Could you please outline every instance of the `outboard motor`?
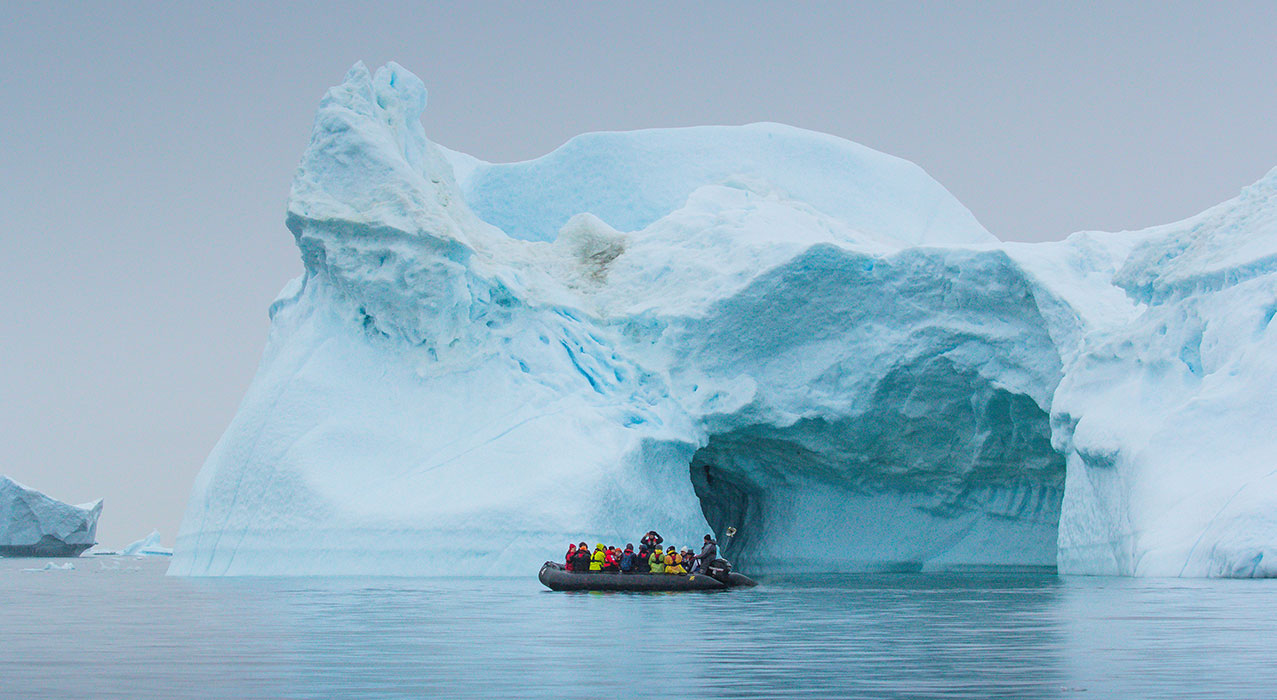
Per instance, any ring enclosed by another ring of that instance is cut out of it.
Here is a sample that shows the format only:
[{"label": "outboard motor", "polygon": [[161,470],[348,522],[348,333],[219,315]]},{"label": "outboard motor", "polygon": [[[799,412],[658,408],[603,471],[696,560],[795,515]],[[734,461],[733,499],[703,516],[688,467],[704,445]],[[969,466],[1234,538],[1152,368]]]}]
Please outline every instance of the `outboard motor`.
[{"label": "outboard motor", "polygon": [[724,583],[728,583],[732,567],[729,561],[719,558],[711,561],[706,568],[706,574],[711,577]]}]

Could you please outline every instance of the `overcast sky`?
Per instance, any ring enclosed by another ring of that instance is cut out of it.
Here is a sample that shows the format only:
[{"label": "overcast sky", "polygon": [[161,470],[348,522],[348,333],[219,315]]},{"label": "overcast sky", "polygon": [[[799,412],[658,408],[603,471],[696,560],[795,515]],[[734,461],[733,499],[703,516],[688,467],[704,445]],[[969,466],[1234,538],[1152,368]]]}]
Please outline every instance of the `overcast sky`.
[{"label": "overcast sky", "polygon": [[916,162],[954,193],[991,232],[1006,240],[1054,240],[1079,229],[1128,230],[1181,219],[1228,198],[1277,164],[1277,3],[720,3],[357,3],[19,3],[0,2],[0,408],[0,471],[66,501],[106,498],[98,541],[115,548],[158,527],[171,545],[194,477],[235,411],[261,358],[270,299],[302,266],[283,221],[286,195],[319,98],[358,59],[374,67],[392,59],[418,74],[430,88],[426,133],[442,144],[494,162],[535,158],[582,131],[777,121],[831,133]]}]

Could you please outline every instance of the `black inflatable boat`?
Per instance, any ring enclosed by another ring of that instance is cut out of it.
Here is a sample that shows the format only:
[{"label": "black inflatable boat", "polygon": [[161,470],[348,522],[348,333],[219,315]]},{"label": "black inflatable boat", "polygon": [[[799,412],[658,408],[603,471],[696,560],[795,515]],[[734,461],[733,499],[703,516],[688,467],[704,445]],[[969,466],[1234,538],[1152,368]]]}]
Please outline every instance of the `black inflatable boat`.
[{"label": "black inflatable boat", "polygon": [[722,590],[730,588],[756,586],[756,582],[744,575],[731,571],[719,578],[699,573],[686,575],[639,573],[626,574],[610,572],[590,572],[580,573],[567,571],[562,564],[547,561],[540,570],[538,578],[545,586],[556,591],[667,591]]}]

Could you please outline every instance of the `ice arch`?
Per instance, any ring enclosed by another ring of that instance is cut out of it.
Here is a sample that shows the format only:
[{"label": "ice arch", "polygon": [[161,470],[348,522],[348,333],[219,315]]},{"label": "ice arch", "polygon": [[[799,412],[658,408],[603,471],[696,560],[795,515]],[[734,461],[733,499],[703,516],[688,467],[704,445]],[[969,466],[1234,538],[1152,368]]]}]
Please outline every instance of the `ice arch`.
[{"label": "ice arch", "polygon": [[998,388],[938,357],[918,367],[898,368],[880,381],[867,412],[838,420],[801,420],[790,426],[748,425],[713,435],[691,460],[690,475],[708,522],[719,533],[734,525],[740,534],[724,543],[729,554],[752,569],[783,571],[915,570],[982,567],[1054,567],[1064,476],[1064,457],[1051,448],[1048,415],[1028,397]]}]

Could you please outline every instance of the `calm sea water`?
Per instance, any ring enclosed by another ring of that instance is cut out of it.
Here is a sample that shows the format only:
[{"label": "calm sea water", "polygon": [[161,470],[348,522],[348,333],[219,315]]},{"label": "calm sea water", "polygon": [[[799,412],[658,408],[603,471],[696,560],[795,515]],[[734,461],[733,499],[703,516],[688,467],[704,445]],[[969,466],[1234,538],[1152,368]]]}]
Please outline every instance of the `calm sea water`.
[{"label": "calm sea water", "polygon": [[0,560],[0,698],[579,698],[691,696],[709,698],[1270,698],[1277,697],[1277,581],[1140,580],[1019,574],[991,575],[914,574],[768,579],[756,589],[708,593],[642,594],[553,593],[542,588],[533,576],[496,580],[360,578],[185,579],[164,577],[165,558],[86,557],[73,561],[76,569],[28,572],[49,560]]}]

